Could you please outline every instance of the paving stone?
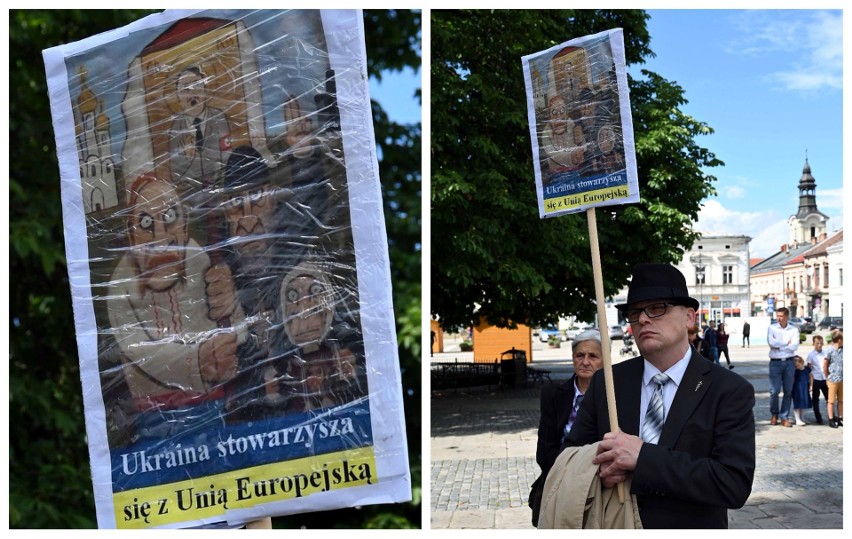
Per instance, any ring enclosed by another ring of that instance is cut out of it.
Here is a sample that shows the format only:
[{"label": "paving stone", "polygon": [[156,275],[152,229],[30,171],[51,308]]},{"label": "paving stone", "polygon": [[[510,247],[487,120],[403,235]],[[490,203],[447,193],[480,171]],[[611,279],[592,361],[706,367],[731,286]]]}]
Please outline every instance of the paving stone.
[{"label": "paving stone", "polygon": [[493,529],[495,526],[495,512],[492,510],[470,510],[468,511],[454,511],[450,520],[450,528],[457,529]]},{"label": "paving stone", "polygon": [[762,518],[756,519],[752,521],[755,527],[762,529],[782,529],[786,528],[775,518],[769,517],[767,518]]},{"label": "paving stone", "polygon": [[815,514],[792,516],[786,515],[777,519],[780,524],[789,529],[831,529],[842,528],[842,514],[838,513],[831,513],[829,514]]},{"label": "paving stone", "polygon": [[432,529],[446,529],[450,527],[450,521],[453,514],[452,512],[444,511],[432,511],[430,517],[430,525]]},{"label": "paving stone", "polygon": [[531,521],[532,515],[531,510],[526,506],[521,507],[516,507],[509,509],[496,512],[495,521],[495,525],[497,529],[534,529]]},{"label": "paving stone", "polygon": [[[540,386],[510,390],[476,389],[466,393],[433,393],[432,410],[431,484],[430,502],[435,528],[492,528],[527,529],[531,527],[527,502],[530,486],[540,473],[534,458],[537,434]],[[806,527],[820,529],[842,529],[843,482],[842,477],[842,430],[815,425],[790,428],[769,425],[768,362],[764,348],[737,351],[736,370],[756,387],[756,449],[757,465],[752,493],[743,509],[729,511],[729,527],[737,529],[769,529]],[[553,368],[555,378],[567,379],[571,373],[561,363]],[[806,421],[812,417],[812,412],[806,411]]]}]

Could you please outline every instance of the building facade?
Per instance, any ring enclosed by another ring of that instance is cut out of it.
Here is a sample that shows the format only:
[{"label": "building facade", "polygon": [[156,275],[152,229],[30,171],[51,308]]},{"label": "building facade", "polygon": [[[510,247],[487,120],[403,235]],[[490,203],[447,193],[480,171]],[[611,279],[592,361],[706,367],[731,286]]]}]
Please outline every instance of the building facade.
[{"label": "building facade", "polygon": [[[843,230],[830,234],[826,232],[828,217],[817,209],[816,196],[816,183],[806,158],[798,186],[799,194],[799,207],[797,212],[788,219],[790,234],[789,243],[782,245],[780,251],[754,265],[750,272],[750,309],[753,316],[772,316],[779,307],[789,308],[791,316],[813,318],[816,322],[829,315],[832,295],[842,298],[842,290],[832,286],[832,260],[839,264],[839,257],[831,258],[828,253],[842,252]],[[842,262],[836,269],[834,281],[842,281]]]},{"label": "building facade", "polygon": [[702,236],[684,256],[677,266],[685,276],[691,297],[698,299],[700,306],[700,313],[702,322],[713,320],[720,322],[729,317],[741,317],[749,315],[749,293],[750,279],[749,256],[751,238],[747,236]]},{"label": "building facade", "polygon": [[[798,315],[804,317],[811,317],[816,321],[830,315],[829,306],[832,298],[842,297],[841,288],[835,287],[832,295],[831,263],[828,250],[839,244],[842,252],[843,231],[841,230],[818,243],[803,255],[803,271],[804,275],[800,277],[798,293]],[[834,262],[839,265],[839,275],[835,275],[835,279],[841,278],[842,272],[842,261],[838,259]]]},{"label": "building facade", "polygon": [[841,237],[839,241],[826,249],[829,279],[828,287],[828,297],[823,298],[823,310],[830,316],[844,317],[844,278],[843,253],[842,230],[840,231]]}]

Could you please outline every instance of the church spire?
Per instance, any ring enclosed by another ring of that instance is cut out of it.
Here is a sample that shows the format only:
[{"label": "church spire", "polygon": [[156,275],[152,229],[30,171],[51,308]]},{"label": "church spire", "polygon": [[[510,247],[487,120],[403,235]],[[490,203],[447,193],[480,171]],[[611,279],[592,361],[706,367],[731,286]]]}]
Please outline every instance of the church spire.
[{"label": "church spire", "polygon": [[799,204],[798,211],[788,219],[791,235],[790,245],[795,245],[816,242],[825,233],[826,223],[829,217],[821,212],[817,208],[815,191],[816,183],[811,171],[806,152],[806,157],[798,187],[799,191]]},{"label": "church spire", "polygon": [[819,213],[817,208],[815,192],[816,186],[815,180],[811,173],[811,171],[806,152],[806,158],[801,177],[799,181],[799,206],[796,217],[803,220],[807,215],[814,213]]}]

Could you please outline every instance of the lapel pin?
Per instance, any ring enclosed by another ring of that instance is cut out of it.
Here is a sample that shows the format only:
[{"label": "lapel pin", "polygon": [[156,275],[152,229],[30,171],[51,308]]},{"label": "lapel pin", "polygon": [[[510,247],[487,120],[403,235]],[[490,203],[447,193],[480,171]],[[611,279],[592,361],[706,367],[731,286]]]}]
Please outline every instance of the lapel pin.
[{"label": "lapel pin", "polygon": [[696,386],[694,391],[697,392],[702,385],[703,383],[703,381],[699,381],[697,385]]}]

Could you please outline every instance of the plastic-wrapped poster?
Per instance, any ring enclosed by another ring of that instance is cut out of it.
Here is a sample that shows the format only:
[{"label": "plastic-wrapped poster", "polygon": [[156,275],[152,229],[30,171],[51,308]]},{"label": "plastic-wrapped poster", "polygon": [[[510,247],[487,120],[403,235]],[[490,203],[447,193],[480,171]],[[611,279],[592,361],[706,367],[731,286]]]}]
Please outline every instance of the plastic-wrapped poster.
[{"label": "plastic-wrapped poster", "polygon": [[66,248],[79,352],[90,457],[99,526],[125,528],[236,525],[269,516],[410,500],[411,491],[387,249],[367,81],[363,23],[360,11],[193,11],[166,11],[106,33],[44,51],[60,168]]},{"label": "plastic-wrapped poster", "polygon": [[593,207],[639,202],[639,195],[632,124],[627,83],[622,29],[615,29],[569,41],[540,52],[522,58],[525,81],[539,211],[542,218],[583,211]]}]

